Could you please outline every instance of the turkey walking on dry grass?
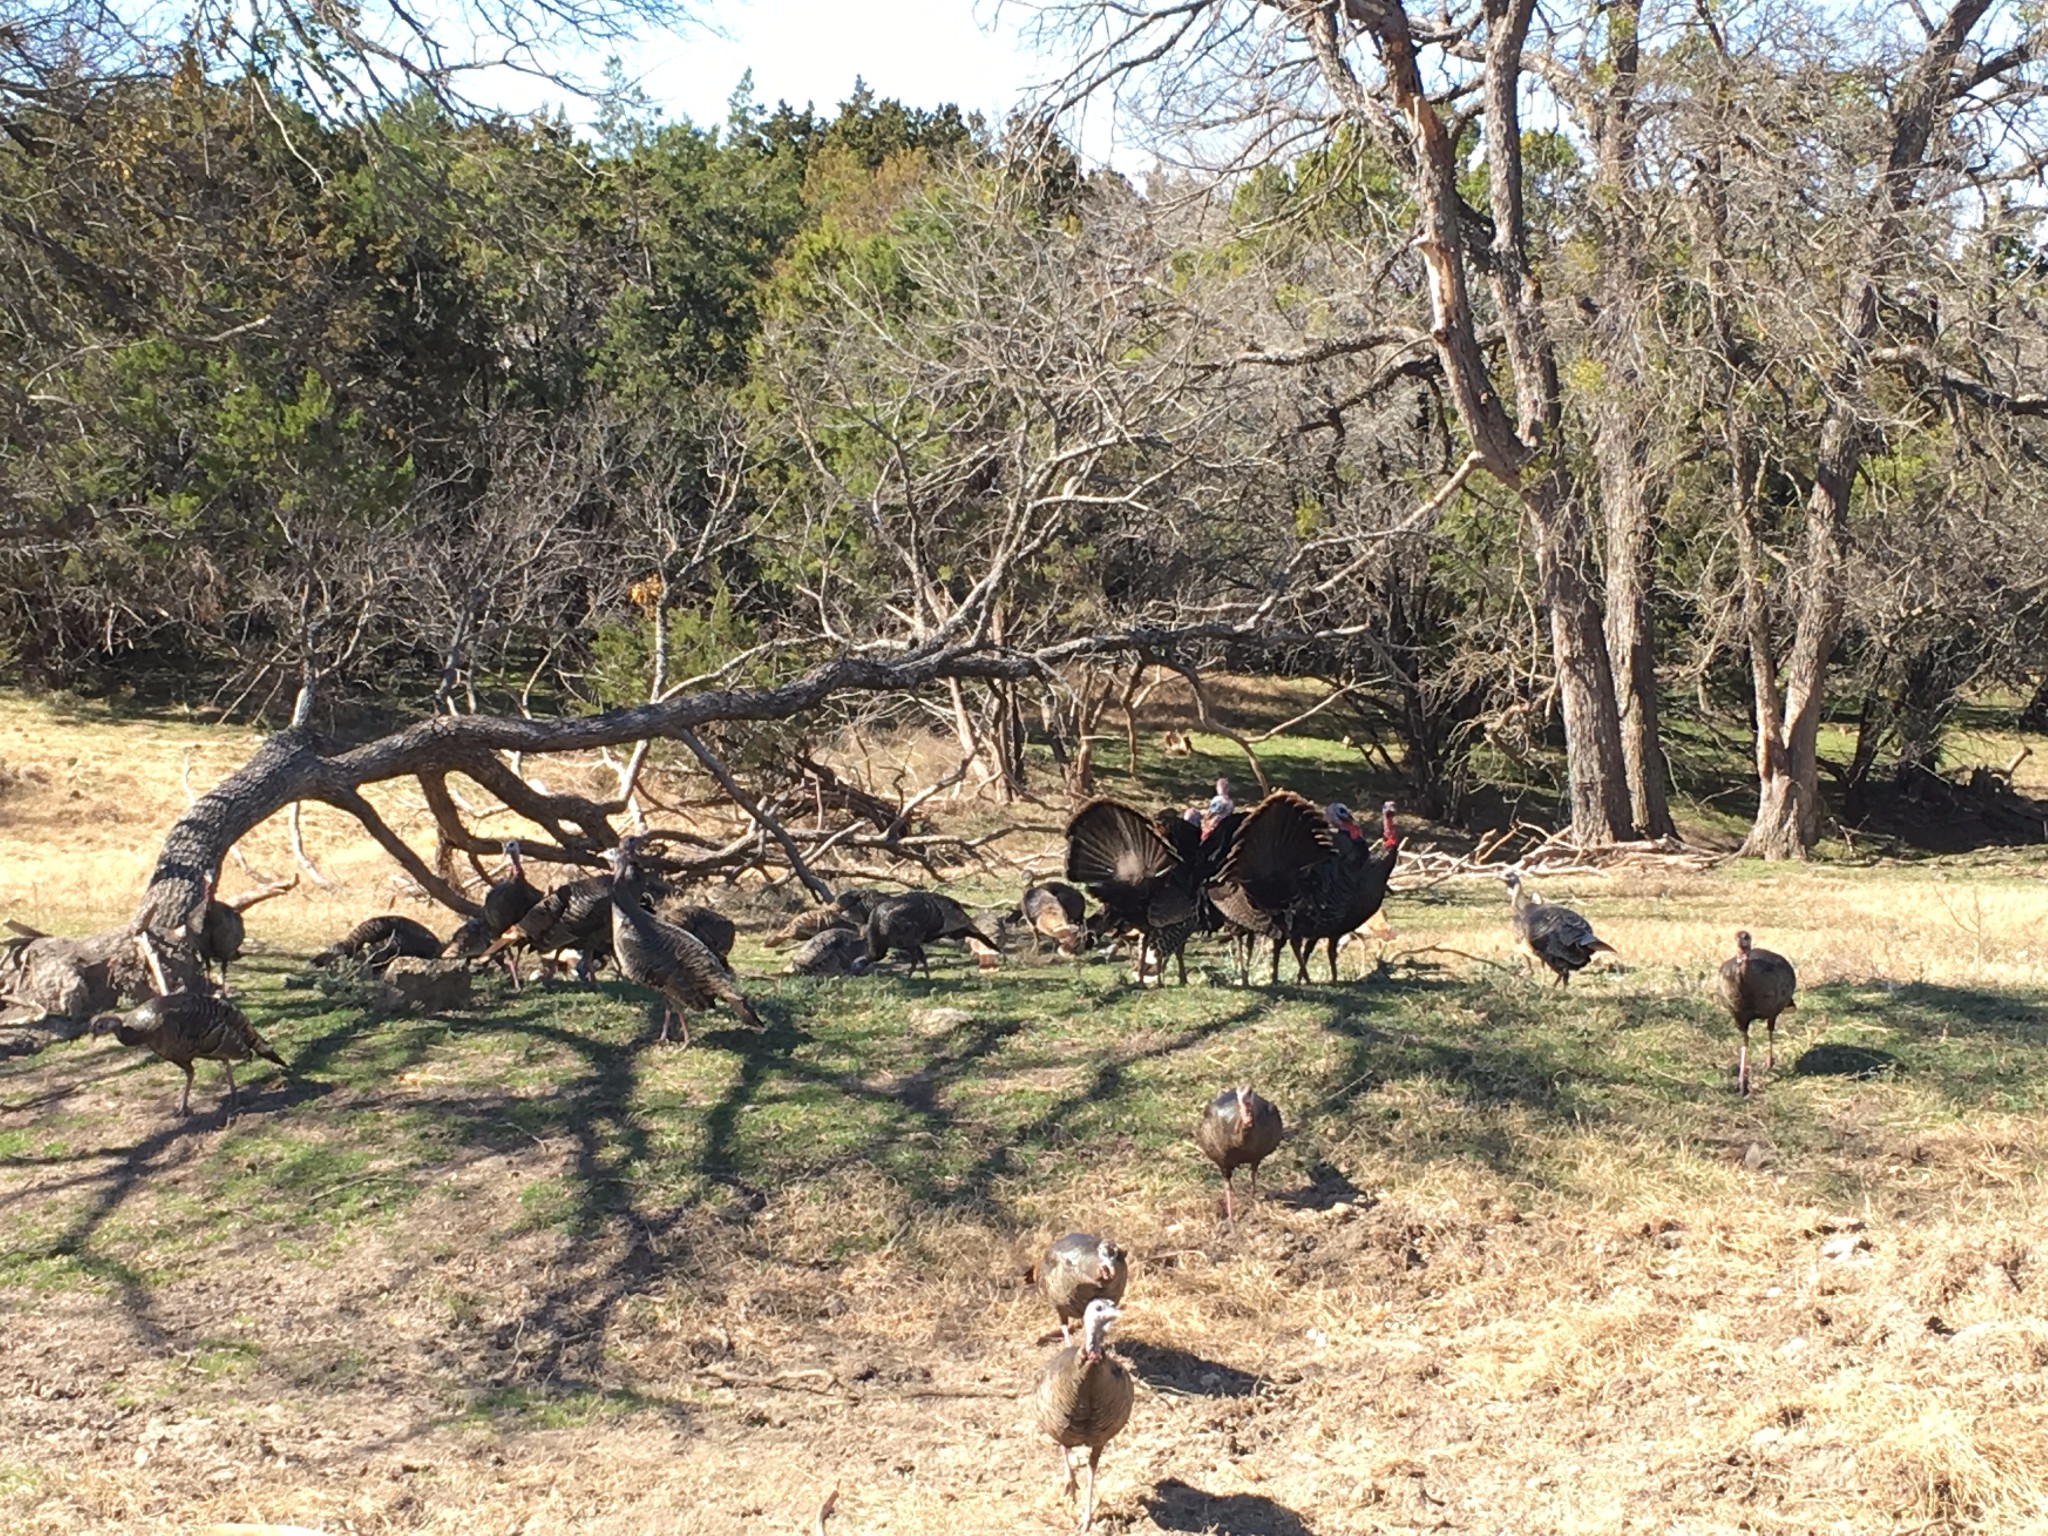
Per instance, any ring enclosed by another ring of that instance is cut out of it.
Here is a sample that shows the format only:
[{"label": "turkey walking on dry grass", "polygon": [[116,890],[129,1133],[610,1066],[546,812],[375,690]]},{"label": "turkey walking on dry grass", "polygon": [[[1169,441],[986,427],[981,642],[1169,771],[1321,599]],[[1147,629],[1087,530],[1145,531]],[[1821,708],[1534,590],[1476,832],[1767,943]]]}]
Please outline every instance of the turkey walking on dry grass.
[{"label": "turkey walking on dry grass", "polygon": [[607,856],[614,865],[611,907],[613,953],[625,978],[658,993],[665,1002],[660,1041],[667,1041],[672,1019],[680,1029],[682,1045],[690,1044],[686,1012],[722,1003],[747,1025],[759,1029],[763,1024],[722,962],[703,942],[685,929],[657,918],[641,904],[645,881],[637,859],[637,839],[628,838]]},{"label": "turkey walking on dry grass", "polygon": [[1056,1308],[1062,1341],[1071,1342],[1071,1326],[1084,1316],[1090,1304],[1101,1297],[1120,1304],[1127,1288],[1129,1270],[1125,1251],[1113,1241],[1085,1233],[1070,1233],[1049,1245],[1036,1267],[1039,1292]]},{"label": "turkey walking on dry grass", "polygon": [[1221,1093],[1208,1105],[1194,1132],[1198,1146],[1223,1175],[1226,1223],[1234,1229],[1233,1177],[1237,1167],[1249,1167],[1253,1199],[1257,1197],[1256,1178],[1259,1164],[1279,1146],[1284,1126],[1279,1110],[1247,1085]]},{"label": "turkey walking on dry grass", "polygon": [[142,1046],[184,1071],[185,1081],[178,1114],[189,1115],[194,1062],[201,1060],[221,1061],[229,1088],[228,1115],[234,1114],[238,1100],[231,1064],[260,1056],[284,1069],[287,1065],[238,1008],[224,999],[199,993],[175,993],[150,1000],[125,1014],[105,1014],[93,1019],[90,1030],[97,1035],[113,1034],[123,1045]]},{"label": "turkey walking on dry grass", "polygon": [[1518,871],[1510,870],[1503,878],[1511,897],[1510,931],[1517,945],[1532,962],[1539,962],[1554,973],[1558,985],[1567,985],[1570,974],[1585,967],[1596,952],[1616,953],[1613,946],[1597,938],[1587,920],[1570,908],[1546,903],[1527,894]]},{"label": "turkey walking on dry grass", "polygon": [[1065,1480],[1063,1492],[1071,1498],[1077,1490],[1073,1451],[1086,1447],[1088,1480],[1077,1529],[1085,1533],[1092,1524],[1098,1463],[1103,1449],[1128,1424],[1134,1400],[1133,1382],[1122,1364],[1104,1352],[1108,1327],[1119,1315],[1115,1302],[1098,1298],[1088,1305],[1082,1321],[1082,1339],[1061,1349],[1043,1366],[1036,1393],[1036,1415],[1040,1428],[1059,1446]]},{"label": "turkey walking on dry grass", "polygon": [[1748,931],[1736,933],[1737,954],[1724,962],[1719,974],[1721,1000],[1731,1013],[1741,1036],[1737,1073],[1738,1090],[1747,1095],[1752,1084],[1748,1064],[1749,1027],[1761,1019],[1767,1023],[1767,1073],[1775,1066],[1775,1033],[1780,1013],[1795,1009],[1796,974],[1790,962],[1774,952],[1754,947]]}]

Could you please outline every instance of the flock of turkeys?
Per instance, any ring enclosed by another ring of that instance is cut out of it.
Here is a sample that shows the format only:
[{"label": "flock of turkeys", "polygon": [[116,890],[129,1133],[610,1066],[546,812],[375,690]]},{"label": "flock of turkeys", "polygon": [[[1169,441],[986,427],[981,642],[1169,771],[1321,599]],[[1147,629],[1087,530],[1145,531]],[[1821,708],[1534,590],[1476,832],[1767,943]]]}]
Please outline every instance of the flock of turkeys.
[{"label": "flock of turkeys", "polygon": [[[997,930],[1021,924],[1034,951],[1049,941],[1066,954],[1122,939],[1134,943],[1136,980],[1164,985],[1169,964],[1186,984],[1185,947],[1195,934],[1227,934],[1239,983],[1248,983],[1261,940],[1270,945],[1268,980],[1277,982],[1282,949],[1291,951],[1303,982],[1318,944],[1325,945],[1334,982],[1339,942],[1379,914],[1400,849],[1392,801],[1383,805],[1375,838],[1339,803],[1320,810],[1293,792],[1275,792],[1250,811],[1237,810],[1222,779],[1206,807],[1149,814],[1112,799],[1083,805],[1067,825],[1066,883],[1033,884]],[[721,1006],[755,1029],[762,1025],[729,966],[735,925],[713,909],[684,903],[650,872],[641,839],[628,838],[608,856],[611,872],[572,880],[544,893],[527,880],[518,842],[507,843],[508,872],[485,893],[480,912],[445,942],[413,918],[373,916],[312,958],[317,966],[347,962],[378,972],[401,958],[503,963],[518,987],[517,954],[532,953],[547,967],[572,952],[579,978],[607,963],[663,1001],[662,1041],[675,1029],[687,1046],[689,1013]],[[1068,1494],[1077,1493],[1076,1452],[1086,1451],[1079,1529],[1092,1524],[1096,1469],[1103,1450],[1131,1418],[1134,1391],[1129,1372],[1105,1347],[1130,1278],[1126,1252],[1110,1238],[1076,1231],[1049,1245],[1035,1268],[1036,1284],[1055,1312],[1063,1345],[1041,1368],[1035,1395],[1037,1422],[1060,1450]],[[893,954],[929,975],[927,944],[958,938],[988,965],[1001,949],[955,898],[923,890],[884,897],[850,890],[765,938],[768,945],[797,944],[786,973],[863,976]],[[188,1114],[194,1062],[221,1061],[235,1110],[233,1064],[257,1057],[287,1065],[226,995],[179,991],[94,1020],[92,1030],[150,1050],[186,1074],[178,1112]],[[1236,1224],[1235,1172],[1245,1168],[1256,1199],[1258,1166],[1282,1141],[1281,1111],[1246,1084],[1219,1094],[1199,1114],[1193,1140],[1222,1176],[1224,1224]],[[1774,1065],[1777,1018],[1796,1004],[1794,967],[1741,932],[1718,977],[1720,998],[1741,1034],[1736,1083],[1750,1092],[1749,1027],[1760,1020],[1768,1027],[1766,1070]],[[1533,965],[1545,966],[1562,986],[1598,952],[1613,952],[1578,912],[1533,897],[1513,870],[1506,875],[1512,939]],[[212,900],[209,880],[191,928],[200,958],[219,965],[222,990],[243,934],[238,910]]]}]

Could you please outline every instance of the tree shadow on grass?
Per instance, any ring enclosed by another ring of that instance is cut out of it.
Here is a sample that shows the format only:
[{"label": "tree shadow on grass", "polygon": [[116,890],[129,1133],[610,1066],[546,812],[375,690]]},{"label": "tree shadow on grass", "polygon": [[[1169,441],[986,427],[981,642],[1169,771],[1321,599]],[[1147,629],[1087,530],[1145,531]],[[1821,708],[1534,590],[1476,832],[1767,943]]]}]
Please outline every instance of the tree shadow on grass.
[{"label": "tree shadow on grass", "polygon": [[1214,1533],[1218,1536],[1311,1536],[1311,1527],[1295,1512],[1271,1498],[1254,1494],[1213,1495],[1174,1477],[1159,1482],[1144,1500],[1145,1512],[1157,1528],[1168,1531]]},{"label": "tree shadow on grass", "polygon": [[1923,1038],[1949,1038],[1956,1035],[1991,1036],[2021,1047],[2048,1047],[2048,1008],[2039,989],[1974,988],[1919,982],[1896,985],[1842,982],[1802,989],[1802,1011],[1814,1012],[1824,1007],[1835,1013],[1858,1017]]}]

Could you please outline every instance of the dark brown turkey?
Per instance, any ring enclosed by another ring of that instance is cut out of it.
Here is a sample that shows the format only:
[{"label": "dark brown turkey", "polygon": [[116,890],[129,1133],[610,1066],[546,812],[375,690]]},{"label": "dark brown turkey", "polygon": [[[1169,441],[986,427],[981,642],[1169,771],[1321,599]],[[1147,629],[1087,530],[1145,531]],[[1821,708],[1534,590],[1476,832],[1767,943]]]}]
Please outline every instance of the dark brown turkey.
[{"label": "dark brown turkey", "polygon": [[1525,891],[1519,872],[1511,870],[1503,877],[1512,898],[1510,929],[1517,945],[1531,961],[1540,963],[1552,971],[1558,985],[1566,985],[1571,974],[1585,967],[1596,952],[1615,952],[1613,946],[1596,937],[1589,922],[1572,909],[1534,899]]},{"label": "dark brown turkey", "polygon": [[104,1014],[93,1019],[90,1031],[97,1035],[113,1034],[123,1045],[142,1046],[183,1070],[185,1082],[178,1113],[189,1116],[194,1061],[211,1060],[222,1062],[229,1090],[228,1113],[231,1117],[239,1103],[231,1064],[260,1056],[284,1069],[287,1065],[240,1010],[223,998],[187,991],[155,998],[124,1014]]},{"label": "dark brown turkey", "polygon": [[1750,1025],[1759,1019],[1767,1022],[1767,1073],[1775,1068],[1775,1033],[1780,1013],[1796,1009],[1796,973],[1790,962],[1774,952],[1754,947],[1748,931],[1736,933],[1737,954],[1724,962],[1719,973],[1721,999],[1732,1015],[1741,1037],[1737,1073],[1738,1089],[1745,1094],[1750,1093],[1751,1079],[1747,1061]]},{"label": "dark brown turkey", "polygon": [[519,840],[514,839],[503,843],[503,851],[510,864],[506,874],[486,890],[481,904],[484,923],[493,939],[507,932],[541,899],[542,893],[525,877]]},{"label": "dark brown turkey", "polygon": [[525,949],[543,957],[551,972],[553,957],[572,950],[577,954],[577,975],[588,981],[601,961],[611,958],[611,874],[585,876],[558,886],[542,897],[484,952],[485,958]]},{"label": "dark brown turkey", "polygon": [[644,905],[645,877],[638,861],[638,838],[628,838],[607,856],[614,866],[611,907],[613,953],[625,979],[658,992],[665,1004],[659,1040],[667,1041],[673,1019],[684,1047],[690,1044],[686,1013],[724,1003],[744,1024],[761,1029],[761,1020],[739,990],[731,973],[708,947],[688,931],[655,917]]},{"label": "dark brown turkey", "polygon": [[930,969],[924,946],[939,939],[954,938],[976,941],[994,951],[998,949],[957,900],[934,892],[912,891],[876,900],[870,912],[866,927],[867,953],[872,963],[879,964],[893,951],[902,953],[912,969],[921,967],[929,977]]},{"label": "dark brown turkey", "polygon": [[1114,1242],[1088,1233],[1070,1233],[1050,1244],[1037,1265],[1037,1287],[1056,1310],[1063,1342],[1071,1342],[1071,1326],[1084,1315],[1090,1303],[1101,1297],[1120,1304],[1127,1288],[1129,1270],[1126,1252]]},{"label": "dark brown turkey", "polygon": [[729,968],[731,952],[737,936],[736,926],[730,918],[712,907],[682,901],[675,896],[656,899],[652,909],[658,918],[691,934]]},{"label": "dark brown turkey", "polygon": [[1141,985],[1154,972],[1163,986],[1167,960],[1176,963],[1181,984],[1186,984],[1185,946],[1202,921],[1202,890],[1210,871],[1200,826],[1168,810],[1150,816],[1122,802],[1098,798],[1078,810],[1067,825],[1066,878],[1083,886],[1101,904],[1103,927],[1114,932],[1137,931],[1142,937],[1136,975]]},{"label": "dark brown turkey", "polygon": [[1042,1369],[1035,1397],[1037,1424],[1060,1448],[1066,1497],[1075,1496],[1077,1484],[1072,1452],[1085,1447],[1088,1477],[1077,1529],[1085,1533],[1092,1524],[1100,1453],[1129,1421],[1134,1401],[1134,1384],[1122,1364],[1104,1352],[1108,1330],[1119,1314],[1115,1302],[1098,1298],[1089,1304],[1082,1318],[1082,1339],[1059,1350]]},{"label": "dark brown turkey", "polygon": [[393,914],[382,914],[363,920],[332,945],[310,957],[314,966],[329,966],[343,960],[354,961],[379,976],[393,960],[400,958],[436,959],[440,957],[444,946],[442,940],[423,924],[411,918]]},{"label": "dark brown turkey", "polygon": [[222,989],[226,991],[229,965],[240,958],[246,938],[244,914],[250,907],[296,888],[298,877],[263,887],[224,901],[215,897],[216,875],[210,870],[202,878],[202,896],[196,923],[189,919],[187,925],[194,951],[207,977],[217,968]]},{"label": "dark brown turkey", "polygon": [[[1370,840],[1341,802],[1321,810],[1291,791],[1276,791],[1245,817],[1207,894],[1228,925],[1241,934],[1273,943],[1268,982],[1276,982],[1282,942],[1292,947],[1301,981],[1309,980],[1308,958],[1319,941],[1327,943],[1332,982],[1338,978],[1338,941],[1374,916],[1383,904],[1399,850],[1391,800],[1382,806],[1382,836]],[[1252,944],[1246,944],[1239,978],[1247,979]]]},{"label": "dark brown turkey", "polygon": [[1284,1127],[1279,1110],[1247,1085],[1219,1094],[1207,1107],[1195,1129],[1195,1140],[1202,1151],[1221,1173],[1224,1181],[1226,1223],[1234,1228],[1233,1178],[1237,1167],[1250,1167],[1251,1193],[1256,1200],[1258,1166],[1280,1145]]}]

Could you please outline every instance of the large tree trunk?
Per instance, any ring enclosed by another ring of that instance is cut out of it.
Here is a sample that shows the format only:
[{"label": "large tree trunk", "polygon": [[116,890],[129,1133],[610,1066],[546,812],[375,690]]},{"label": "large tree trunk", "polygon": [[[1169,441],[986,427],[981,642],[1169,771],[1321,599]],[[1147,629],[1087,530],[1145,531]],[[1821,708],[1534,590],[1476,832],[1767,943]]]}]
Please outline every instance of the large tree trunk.
[{"label": "large tree trunk", "polygon": [[[1614,688],[1631,819],[1640,837],[1662,837],[1673,832],[1667,797],[1668,768],[1662,749],[1655,661],[1653,586],[1655,563],[1655,490],[1648,480],[1647,447],[1640,432],[1621,420],[1603,422],[1595,436],[1607,537],[1605,636],[1609,660],[1615,672]],[[1610,406],[1608,414],[1619,418],[1621,409]]]},{"label": "large tree trunk", "polygon": [[[1443,112],[1425,90],[1410,18],[1399,0],[1349,0],[1345,13],[1373,33],[1393,105],[1410,130],[1410,184],[1422,226],[1416,245],[1427,273],[1434,340],[1459,417],[1484,468],[1517,496],[1530,517],[1551,632],[1566,738],[1573,830],[1582,846],[1625,840],[1632,829],[1614,681],[1592,575],[1589,533],[1579,492],[1563,459],[1558,366],[1538,276],[1529,258],[1519,115],[1523,52],[1535,0],[1486,0],[1484,115],[1492,238],[1481,259],[1468,250],[1456,148]],[[1361,120],[1376,121],[1379,113],[1343,58],[1331,11],[1298,12],[1330,88]],[[1512,415],[1489,368],[1473,314],[1466,270],[1468,257],[1479,261],[1492,292],[1515,390]]]},{"label": "large tree trunk", "polygon": [[1569,795],[1573,824],[1583,842],[1608,842],[1627,838],[1631,814],[1627,772],[1613,677],[1599,603],[1586,575],[1589,557],[1586,519],[1560,474],[1529,481],[1526,499],[1543,507],[1540,516],[1530,507],[1537,526],[1537,564],[1549,620],[1560,707],[1565,732]]},{"label": "large tree trunk", "polygon": [[1598,89],[1588,115],[1594,125],[1600,238],[1599,311],[1593,327],[1593,344],[1604,373],[1591,431],[1606,536],[1605,640],[1611,667],[1631,819],[1639,836],[1657,838],[1674,832],[1667,801],[1667,766],[1661,746],[1653,610],[1657,519],[1665,489],[1652,471],[1639,330],[1651,306],[1643,274],[1647,245],[1639,215],[1638,0],[1616,0],[1607,13],[1609,78]]},{"label": "large tree trunk", "polygon": [[[1867,445],[1858,409],[1865,357],[1883,328],[1880,287],[1896,263],[1906,219],[1939,117],[1975,84],[1955,67],[1991,0],[1957,0],[1890,93],[1890,137],[1883,171],[1872,191],[1872,222],[1851,267],[1841,319],[1846,351],[1828,379],[1828,404],[1819,433],[1813,486],[1806,503],[1806,540],[1800,569],[1797,619],[1791,651],[1767,689],[1768,625],[1752,621],[1752,658],[1757,677],[1759,808],[1743,852],[1768,859],[1804,858],[1819,839],[1822,817],[1816,745],[1827,673],[1845,604],[1845,560],[1851,492]],[[1746,604],[1760,610],[1762,585],[1754,557],[1754,506],[1749,504],[1737,520],[1747,524]]]},{"label": "large tree trunk", "polygon": [[1762,615],[1763,587],[1752,490],[1742,516],[1753,673],[1756,678],[1757,752],[1760,792],[1758,813],[1742,852],[1771,860],[1805,858],[1819,838],[1825,808],[1820,791],[1817,743],[1827,666],[1837,640],[1845,598],[1844,563],[1850,493],[1863,447],[1851,407],[1838,398],[1823,422],[1814,484],[1806,502],[1806,537],[1796,627],[1790,652],[1779,672]]}]

